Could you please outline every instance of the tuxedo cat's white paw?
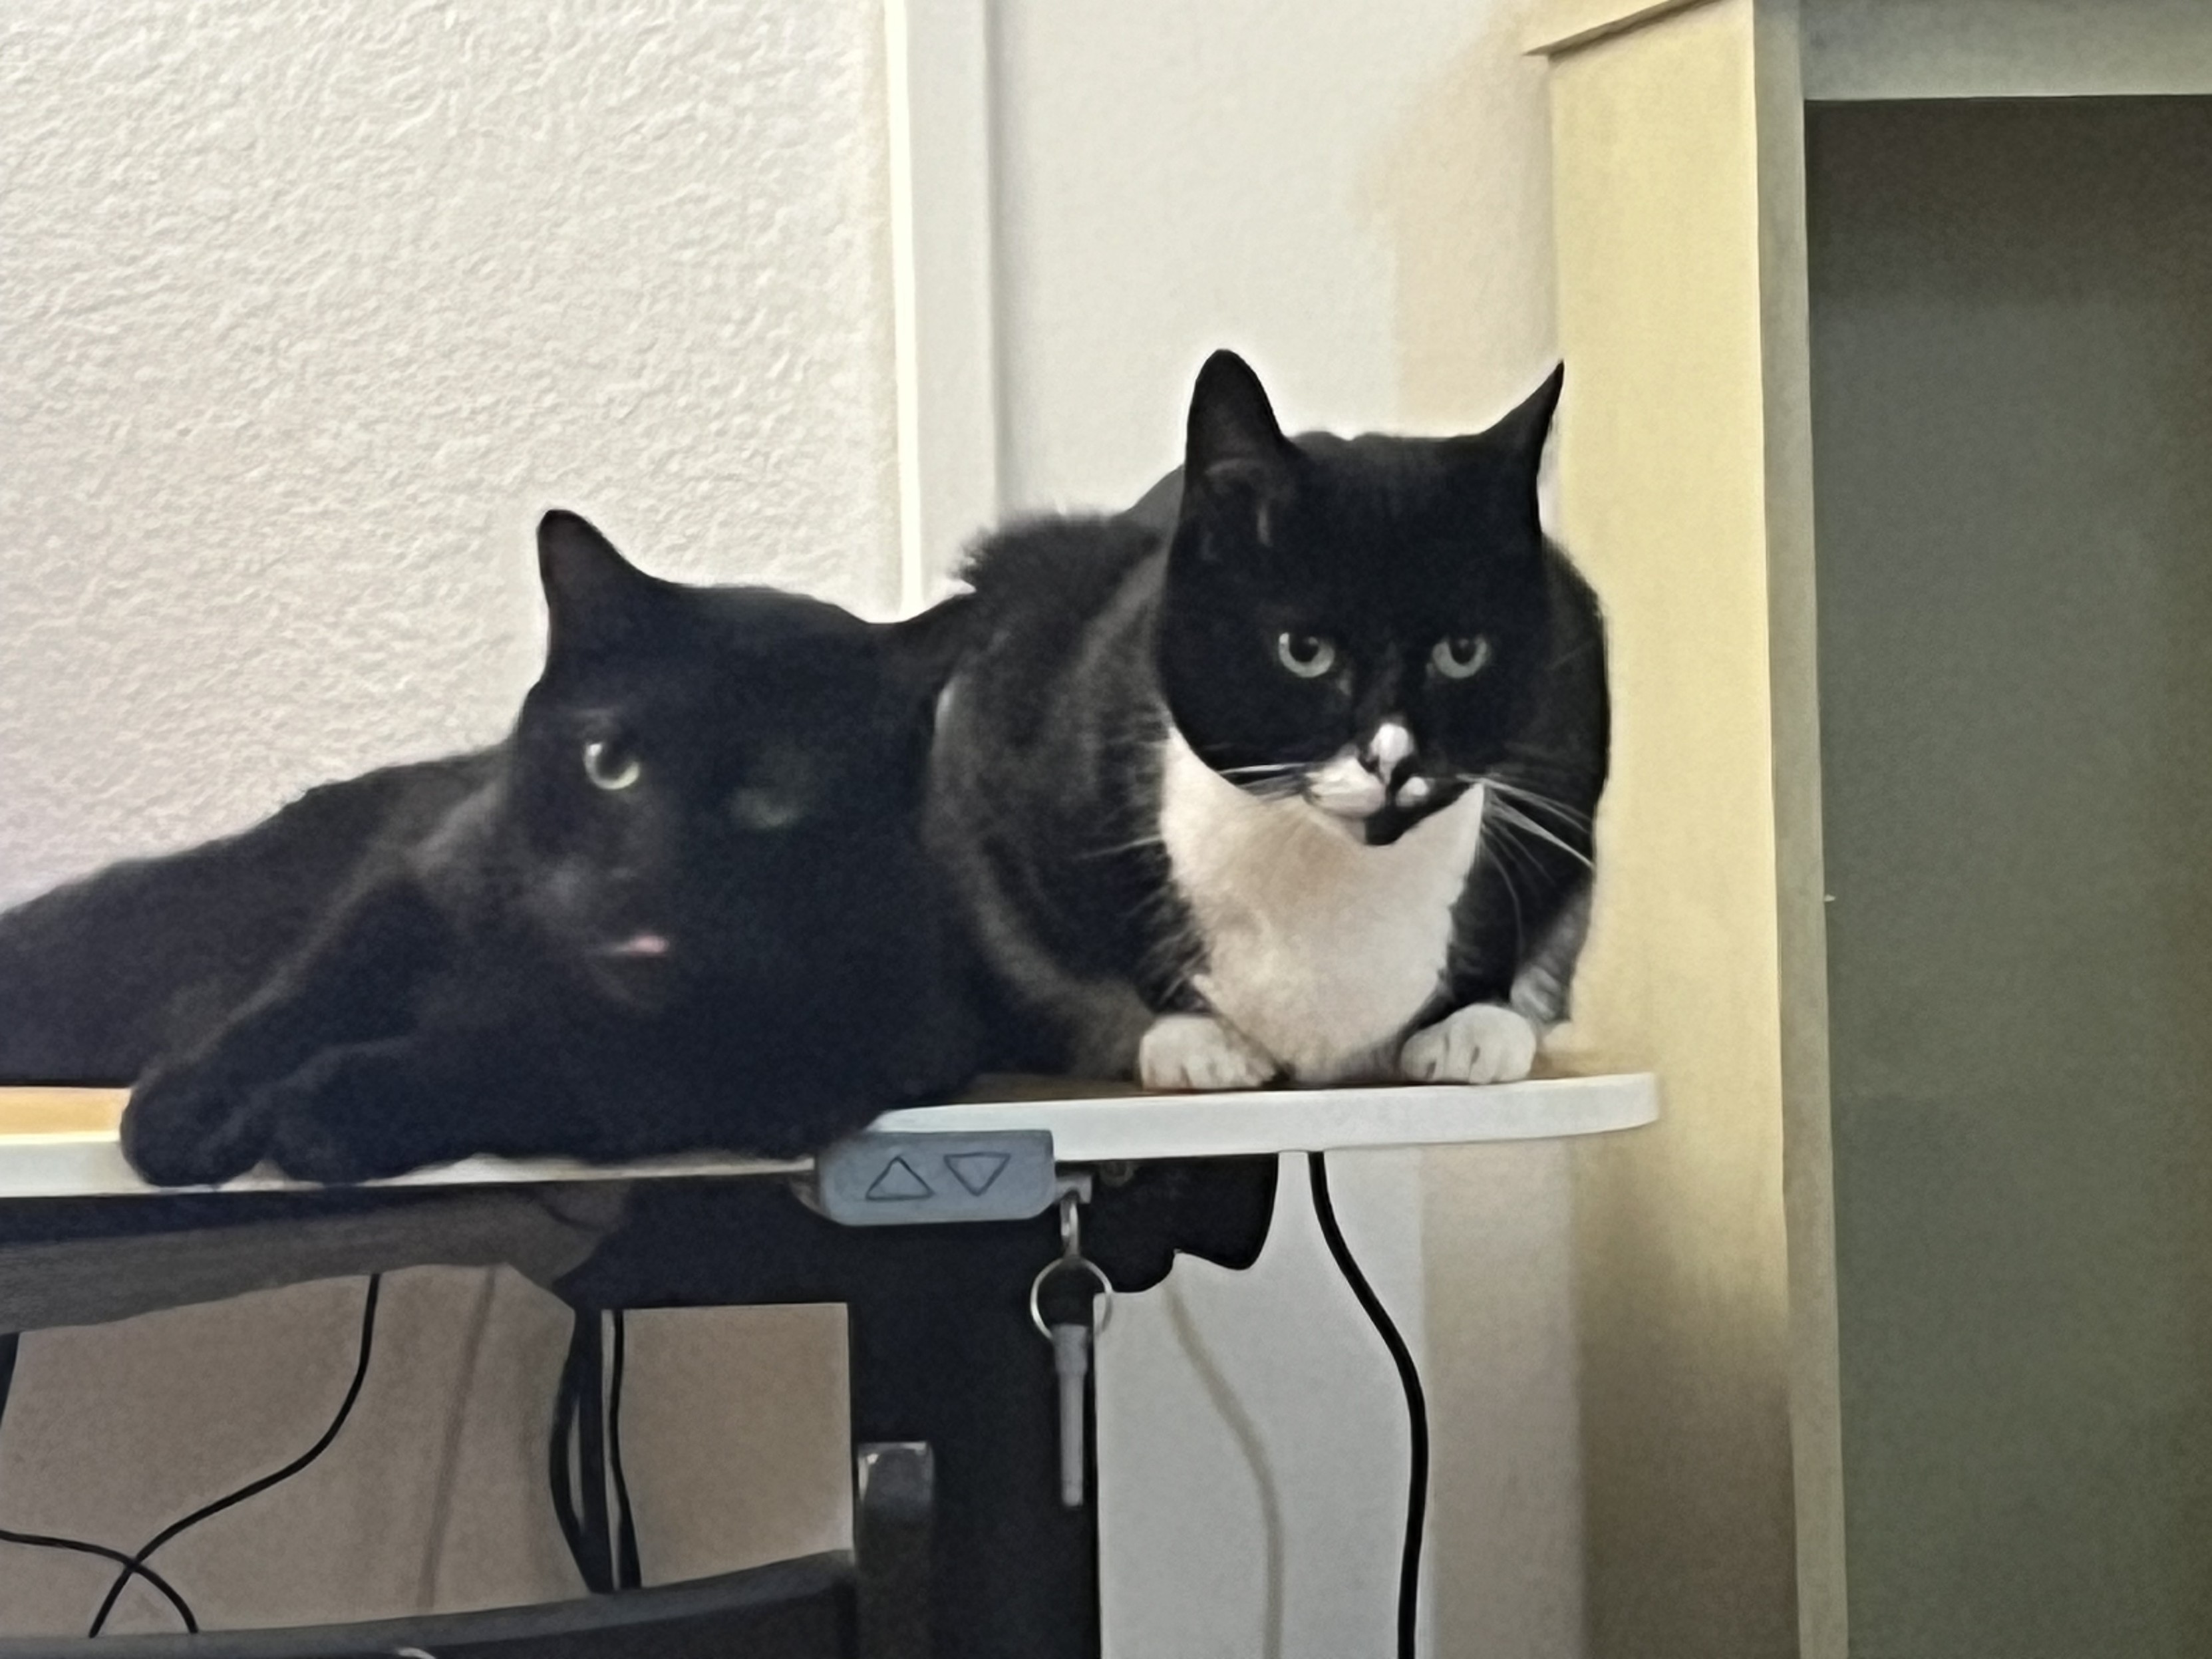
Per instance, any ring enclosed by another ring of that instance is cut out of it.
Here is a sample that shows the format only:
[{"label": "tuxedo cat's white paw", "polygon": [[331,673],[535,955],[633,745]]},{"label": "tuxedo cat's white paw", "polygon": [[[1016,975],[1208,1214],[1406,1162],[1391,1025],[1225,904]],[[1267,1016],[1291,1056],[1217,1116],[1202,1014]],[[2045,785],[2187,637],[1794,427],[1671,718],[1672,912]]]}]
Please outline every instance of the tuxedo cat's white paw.
[{"label": "tuxedo cat's white paw", "polygon": [[1146,1089],[1164,1091],[1211,1091],[1255,1088],[1269,1081],[1279,1069],[1276,1062],[1228,1025],[1211,1015],[1174,1015],[1161,1016],[1147,1030],[1140,1042],[1138,1060],[1139,1079]]},{"label": "tuxedo cat's white paw", "polygon": [[1532,1022],[1511,1008],[1494,1004],[1473,1004],[1409,1037],[1401,1052],[1401,1068],[1406,1078],[1415,1081],[1480,1084],[1518,1081],[1527,1078],[1533,1066],[1539,1041]]}]

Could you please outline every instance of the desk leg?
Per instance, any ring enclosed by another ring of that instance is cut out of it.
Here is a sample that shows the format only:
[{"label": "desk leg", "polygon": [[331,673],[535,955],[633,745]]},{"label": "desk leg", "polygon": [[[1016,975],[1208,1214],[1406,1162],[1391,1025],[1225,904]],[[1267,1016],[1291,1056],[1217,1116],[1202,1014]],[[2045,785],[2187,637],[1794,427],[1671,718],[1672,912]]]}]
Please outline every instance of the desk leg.
[{"label": "desk leg", "polygon": [[[958,1252],[946,1251],[927,1278],[902,1273],[890,1284],[864,1278],[849,1287],[855,1437],[927,1440],[933,1448],[937,1474],[933,1618],[939,1659],[1095,1659],[1100,1651],[1096,1507],[1065,1510],[1059,1500],[1057,1395],[1051,1347],[1031,1326],[1024,1298],[1038,1248],[1028,1238],[969,1240]],[[1086,1486],[1097,1492],[1095,1468]]]},{"label": "desk leg", "polygon": [[[780,1185],[743,1182],[639,1184],[627,1224],[560,1288],[580,1306],[639,1307],[764,1302],[843,1302],[849,1309],[854,1439],[928,1442],[936,1464],[933,1648],[939,1659],[1094,1659],[1100,1652],[1095,1423],[1086,1435],[1086,1486],[1094,1504],[1070,1512],[1059,1503],[1057,1388],[1051,1346],[1030,1324],[1026,1301],[1030,1279],[1059,1252],[1057,1219],[1050,1212],[1025,1223],[844,1230],[805,1210]],[[1124,1292],[1158,1284],[1179,1250],[1238,1269],[1257,1258],[1272,1217],[1277,1163],[1271,1158],[1148,1166],[1100,1187],[1085,1221],[1085,1249]]]}]

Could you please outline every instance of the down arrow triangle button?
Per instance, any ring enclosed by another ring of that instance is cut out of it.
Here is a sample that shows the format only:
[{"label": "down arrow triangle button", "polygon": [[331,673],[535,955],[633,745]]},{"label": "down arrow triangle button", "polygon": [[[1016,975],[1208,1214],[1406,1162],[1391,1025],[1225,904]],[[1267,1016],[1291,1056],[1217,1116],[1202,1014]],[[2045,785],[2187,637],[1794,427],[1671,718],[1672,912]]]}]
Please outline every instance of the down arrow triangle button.
[{"label": "down arrow triangle button", "polygon": [[1009,1154],[996,1152],[968,1152],[946,1155],[945,1162],[963,1187],[972,1195],[980,1196],[989,1189],[1011,1160]]}]

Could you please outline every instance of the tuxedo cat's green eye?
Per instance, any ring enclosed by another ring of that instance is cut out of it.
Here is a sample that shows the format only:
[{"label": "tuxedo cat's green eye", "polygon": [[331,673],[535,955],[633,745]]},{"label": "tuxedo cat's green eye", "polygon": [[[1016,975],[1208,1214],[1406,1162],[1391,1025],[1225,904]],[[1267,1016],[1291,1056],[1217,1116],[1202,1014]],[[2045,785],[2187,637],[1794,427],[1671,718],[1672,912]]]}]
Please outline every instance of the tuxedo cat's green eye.
[{"label": "tuxedo cat's green eye", "polygon": [[1316,678],[1328,672],[1337,659],[1336,647],[1328,640],[1315,635],[1285,632],[1279,635],[1276,645],[1279,662],[1291,673],[1304,678]]},{"label": "tuxedo cat's green eye", "polygon": [[596,740],[587,743],[583,750],[584,770],[590,781],[599,789],[612,792],[626,790],[637,782],[642,772],[641,763],[635,753],[617,741]]},{"label": "tuxedo cat's green eye", "polygon": [[1431,660],[1437,670],[1447,678],[1465,679],[1479,672],[1489,661],[1491,652],[1489,640],[1481,636],[1454,636],[1439,641],[1432,650]]}]

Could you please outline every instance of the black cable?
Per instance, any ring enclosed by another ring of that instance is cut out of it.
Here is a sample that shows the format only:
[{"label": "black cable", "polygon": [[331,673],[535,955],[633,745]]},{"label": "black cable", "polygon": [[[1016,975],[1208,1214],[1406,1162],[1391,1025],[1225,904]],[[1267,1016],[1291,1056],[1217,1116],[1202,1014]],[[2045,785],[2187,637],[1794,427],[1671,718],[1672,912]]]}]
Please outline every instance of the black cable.
[{"label": "black cable", "polygon": [[575,1377],[577,1460],[580,1476],[582,1531],[587,1549],[598,1567],[591,1588],[602,1593],[614,1589],[613,1549],[609,1515],[605,1438],[605,1338],[602,1315],[597,1309],[578,1312],[579,1362]]},{"label": "black cable", "polygon": [[381,1277],[380,1273],[369,1277],[363,1305],[356,1364],[351,1382],[333,1419],[312,1447],[289,1463],[184,1516],[160,1531],[132,1556],[111,1586],[87,1633],[97,1638],[132,1575],[154,1553],[186,1529],[289,1479],[313,1463],[334,1441],[347,1420],[362,1389],[370,1361]]},{"label": "black cable", "polygon": [[0,1542],[93,1555],[114,1562],[123,1568],[122,1579],[125,1583],[134,1576],[143,1579],[168,1601],[179,1618],[186,1632],[197,1633],[199,1628],[191,1608],[175,1589],[155,1570],[117,1549],[82,1540],[52,1535],[27,1534],[0,1528]]},{"label": "black cable", "polygon": [[[556,1386],[548,1453],[548,1486],[552,1506],[568,1551],[589,1589],[592,1569],[588,1564],[575,1504],[569,1468],[575,1404],[574,1376],[578,1358],[578,1336],[573,1326],[571,1340]],[[580,1310],[572,1317],[581,1318]]]},{"label": "black cable", "polygon": [[641,1576],[629,1494],[623,1464],[621,1436],[621,1406],[625,1369],[626,1338],[624,1313],[619,1308],[611,1312],[612,1339],[608,1403],[607,1448],[616,1506],[617,1588],[641,1589]]},{"label": "black cable", "polygon": [[[92,1555],[112,1561],[126,1567],[126,1577],[132,1575],[143,1577],[170,1602],[188,1633],[197,1633],[198,1627],[191,1607],[168,1582],[149,1567],[133,1564],[127,1554],[107,1547],[73,1538],[0,1528],[0,1542]],[[20,1332],[0,1333],[0,1425],[4,1424],[20,1350]]]},{"label": "black cable", "polygon": [[1324,1240],[1340,1271],[1384,1343],[1397,1370],[1407,1401],[1411,1441],[1407,1516],[1397,1607],[1397,1652],[1400,1659],[1412,1659],[1415,1652],[1420,1561],[1425,1526],[1430,1455],[1429,1431],[1424,1390],[1412,1352],[1346,1244],[1331,1200],[1324,1155],[1317,1152],[1308,1154],[1312,1197]]},{"label": "black cable", "polygon": [[574,1564],[588,1592],[604,1594],[616,1588],[608,1522],[602,1388],[603,1355],[600,1312],[574,1308],[570,1343],[556,1390],[555,1415],[549,1451],[549,1484],[556,1516]]}]

